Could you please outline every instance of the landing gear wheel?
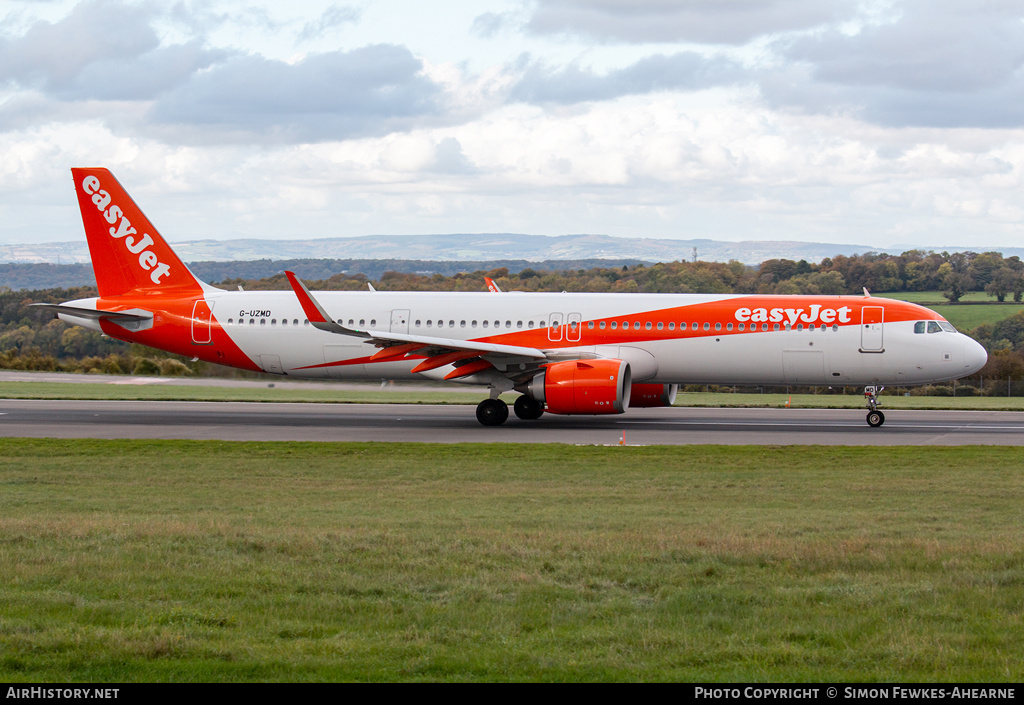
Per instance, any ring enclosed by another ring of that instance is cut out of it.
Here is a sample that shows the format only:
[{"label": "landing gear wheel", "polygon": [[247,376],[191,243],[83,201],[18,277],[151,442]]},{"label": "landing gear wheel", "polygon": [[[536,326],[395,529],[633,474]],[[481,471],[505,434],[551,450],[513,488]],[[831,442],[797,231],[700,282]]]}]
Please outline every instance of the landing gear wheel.
[{"label": "landing gear wheel", "polygon": [[499,399],[488,399],[481,402],[478,406],[476,412],[477,419],[482,425],[489,426],[497,426],[503,424],[508,418],[509,412],[507,404],[503,401]]},{"label": "landing gear wheel", "polygon": [[868,411],[867,418],[867,422],[870,427],[880,427],[884,422],[885,418],[883,412],[876,410]]},{"label": "landing gear wheel", "polygon": [[524,394],[518,397],[514,404],[514,411],[517,417],[523,420],[537,420],[544,412],[543,405],[535,399]]}]

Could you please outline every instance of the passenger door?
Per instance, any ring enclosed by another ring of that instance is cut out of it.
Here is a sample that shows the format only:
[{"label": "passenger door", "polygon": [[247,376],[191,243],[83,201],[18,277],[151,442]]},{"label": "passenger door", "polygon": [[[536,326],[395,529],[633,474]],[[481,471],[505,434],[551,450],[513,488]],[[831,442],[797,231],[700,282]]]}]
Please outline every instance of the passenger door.
[{"label": "passenger door", "polygon": [[862,309],[861,341],[860,352],[884,352],[883,341],[884,307],[869,306]]}]

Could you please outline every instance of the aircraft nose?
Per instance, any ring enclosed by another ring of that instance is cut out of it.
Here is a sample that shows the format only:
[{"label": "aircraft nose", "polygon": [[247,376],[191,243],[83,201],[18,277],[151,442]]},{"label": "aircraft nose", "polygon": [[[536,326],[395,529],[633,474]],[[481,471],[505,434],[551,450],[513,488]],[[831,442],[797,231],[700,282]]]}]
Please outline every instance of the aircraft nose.
[{"label": "aircraft nose", "polygon": [[984,347],[976,341],[966,336],[965,335],[964,351],[965,371],[965,375],[973,374],[979,371],[987,362],[988,356]]}]

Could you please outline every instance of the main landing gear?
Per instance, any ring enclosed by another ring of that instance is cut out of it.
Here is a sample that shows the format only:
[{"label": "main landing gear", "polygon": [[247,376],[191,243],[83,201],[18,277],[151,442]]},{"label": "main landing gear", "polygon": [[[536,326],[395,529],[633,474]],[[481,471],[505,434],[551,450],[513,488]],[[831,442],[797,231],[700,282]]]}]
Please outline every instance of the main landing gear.
[{"label": "main landing gear", "polygon": [[544,412],[544,405],[532,397],[525,395],[518,396],[514,404],[514,410],[517,417],[523,420],[535,420],[541,417]]},{"label": "main landing gear", "polygon": [[[495,398],[482,401],[478,406],[476,412],[478,421],[484,426],[497,426],[503,424],[509,417],[509,407],[504,401]],[[537,420],[544,412],[544,407],[542,403],[524,394],[518,397],[514,404],[514,410],[517,417],[523,420]]]},{"label": "main landing gear", "polygon": [[479,403],[476,411],[476,415],[479,422],[485,426],[498,426],[504,423],[508,419],[509,413],[508,405],[503,401],[499,399],[487,399]]},{"label": "main landing gear", "polygon": [[869,426],[874,427],[879,427],[884,423],[885,419],[884,414],[877,408],[878,404],[878,396],[885,387],[866,386],[864,391],[864,395],[866,399],[869,410],[866,419]]}]

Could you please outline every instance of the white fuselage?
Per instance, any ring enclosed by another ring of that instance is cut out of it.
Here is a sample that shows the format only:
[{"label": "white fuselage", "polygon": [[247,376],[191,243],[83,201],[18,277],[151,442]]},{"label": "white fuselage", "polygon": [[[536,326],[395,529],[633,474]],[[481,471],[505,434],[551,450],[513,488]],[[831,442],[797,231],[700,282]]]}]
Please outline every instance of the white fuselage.
[{"label": "white fuselage", "polygon": [[[910,385],[949,380],[976,372],[986,359],[984,350],[975,341],[950,329],[915,334],[916,319],[906,313],[907,306],[921,312],[920,320],[938,319],[932,311],[901,302],[855,297],[761,297],[744,295],[389,292],[316,292],[316,296],[333,320],[348,328],[464,340],[484,340],[630,361],[635,381],[670,383],[837,385]],[[292,292],[225,292],[206,293],[213,320],[247,356],[266,371],[298,377],[352,379],[441,379],[452,367],[412,375],[415,357],[382,363],[367,360],[377,350],[361,338],[324,332],[311,326]],[[859,307],[868,303],[887,312],[879,322],[864,325]],[[753,321],[760,301],[769,315],[768,321]],[[193,332],[197,347],[208,339],[201,329]],[[481,384],[481,379],[470,377],[458,381]],[[502,361],[513,368],[517,361]]]}]

